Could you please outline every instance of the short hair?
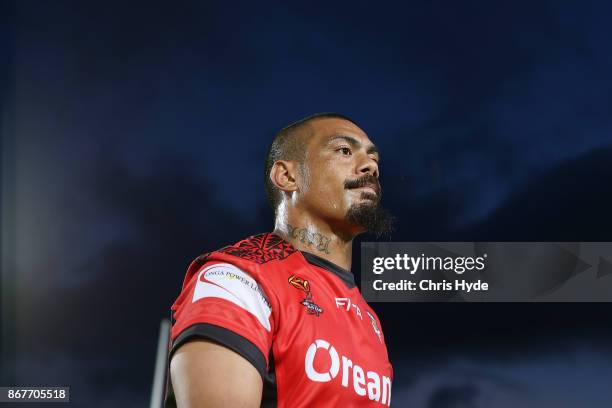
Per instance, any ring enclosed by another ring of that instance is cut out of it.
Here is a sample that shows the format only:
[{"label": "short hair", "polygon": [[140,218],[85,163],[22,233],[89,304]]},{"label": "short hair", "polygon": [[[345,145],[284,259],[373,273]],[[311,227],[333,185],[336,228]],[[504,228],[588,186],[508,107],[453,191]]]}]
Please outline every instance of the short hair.
[{"label": "short hair", "polygon": [[356,122],[347,116],[338,113],[330,112],[324,112],[311,115],[290,124],[277,132],[271,144],[266,157],[264,168],[264,177],[266,193],[269,202],[276,215],[276,210],[281,198],[280,190],[273,183],[270,178],[270,172],[275,162],[280,160],[295,161],[300,163],[304,162],[308,141],[313,132],[309,128],[309,124],[314,120],[326,118],[336,118],[346,120],[358,126]]}]

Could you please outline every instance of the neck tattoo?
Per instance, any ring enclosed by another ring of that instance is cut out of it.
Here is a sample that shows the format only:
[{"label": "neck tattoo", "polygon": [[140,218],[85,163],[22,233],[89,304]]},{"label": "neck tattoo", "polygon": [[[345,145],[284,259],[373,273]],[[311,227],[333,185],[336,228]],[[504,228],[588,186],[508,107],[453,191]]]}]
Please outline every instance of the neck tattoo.
[{"label": "neck tattoo", "polygon": [[294,227],[288,224],[287,225],[289,232],[289,236],[294,239],[298,240],[303,243],[310,247],[313,247],[317,250],[328,254],[330,253],[328,248],[331,238],[323,235],[317,232],[311,232],[304,228]]}]

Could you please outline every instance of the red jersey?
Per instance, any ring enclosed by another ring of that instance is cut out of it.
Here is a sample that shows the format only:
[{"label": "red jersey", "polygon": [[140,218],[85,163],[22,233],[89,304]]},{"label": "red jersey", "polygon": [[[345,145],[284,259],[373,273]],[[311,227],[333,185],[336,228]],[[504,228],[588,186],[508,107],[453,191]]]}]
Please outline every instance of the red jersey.
[{"label": "red jersey", "polygon": [[264,382],[262,406],[285,407],[317,407],[326,406],[377,407],[390,405],[393,373],[379,319],[362,297],[351,272],[313,254],[297,250],[277,235],[267,233],[250,237],[235,244],[196,258],[188,268],[181,293],[172,307],[173,315],[170,356],[181,345],[191,340],[202,338],[213,340],[235,351],[252,363],[262,376]]}]

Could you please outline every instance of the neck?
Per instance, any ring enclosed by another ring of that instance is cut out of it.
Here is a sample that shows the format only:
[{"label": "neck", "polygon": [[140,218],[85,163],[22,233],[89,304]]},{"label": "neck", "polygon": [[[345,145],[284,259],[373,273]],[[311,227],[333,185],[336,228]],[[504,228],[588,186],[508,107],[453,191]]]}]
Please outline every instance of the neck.
[{"label": "neck", "polygon": [[311,253],[327,260],[347,270],[351,270],[352,250],[352,243],[354,235],[336,231],[329,225],[321,221],[317,221],[303,215],[299,217],[277,217],[275,225],[274,233],[280,236],[299,250]]}]

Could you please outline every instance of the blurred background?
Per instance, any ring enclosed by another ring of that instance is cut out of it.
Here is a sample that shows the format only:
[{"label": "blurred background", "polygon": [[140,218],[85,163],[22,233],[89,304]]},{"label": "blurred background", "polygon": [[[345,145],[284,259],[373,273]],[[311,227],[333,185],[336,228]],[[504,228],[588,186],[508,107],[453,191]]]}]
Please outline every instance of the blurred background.
[{"label": "blurred background", "polygon": [[[414,1],[395,4],[358,1],[343,3],[180,2],[24,1],[1,3],[0,68],[2,163],[1,385],[69,385],[74,407],[146,407],[149,403],[160,319],[167,317],[190,261],[197,255],[272,228],[272,213],[265,200],[262,161],[275,131],[313,112],[336,111],[353,117],[380,148],[383,202],[399,219],[393,241],[612,241],[612,53],[609,3],[549,1],[487,2]],[[421,408],[524,407],[609,407],[612,400],[612,307],[611,303],[511,304],[378,303],[372,305],[381,318],[394,369],[393,406]],[[359,279],[358,250],[352,268]]]}]

